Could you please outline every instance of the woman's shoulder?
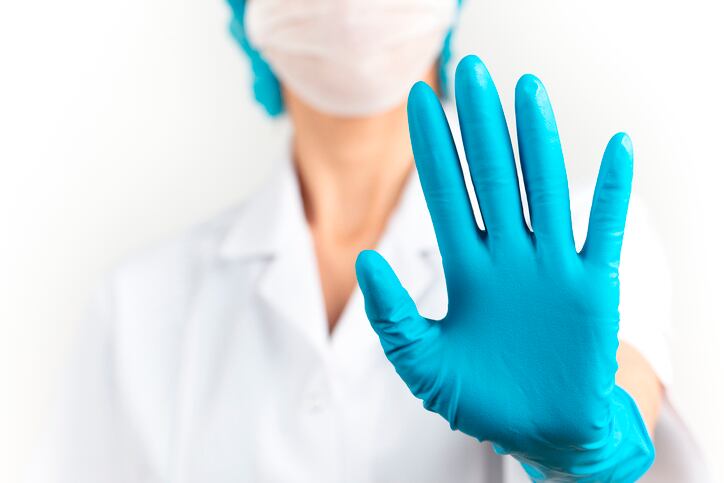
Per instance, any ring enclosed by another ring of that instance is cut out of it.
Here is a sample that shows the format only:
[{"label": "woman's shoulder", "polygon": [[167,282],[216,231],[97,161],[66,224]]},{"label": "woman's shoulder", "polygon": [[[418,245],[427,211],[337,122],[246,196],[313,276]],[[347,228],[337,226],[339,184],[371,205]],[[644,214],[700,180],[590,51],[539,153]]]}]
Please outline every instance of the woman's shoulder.
[{"label": "woman's shoulder", "polygon": [[170,312],[172,307],[182,305],[188,300],[192,299],[198,281],[202,274],[220,264],[219,254],[224,240],[239,218],[244,214],[248,202],[243,202],[224,210],[206,220],[132,251],[113,264],[102,277],[97,289],[103,299],[108,300],[119,317],[124,315],[133,320],[145,319],[144,314],[152,313],[155,307]]},{"label": "woman's shoulder", "polygon": [[233,225],[236,220],[243,214],[246,203],[240,203],[217,214],[206,220],[194,224],[182,230],[150,243],[138,249],[131,252],[118,261],[111,270],[111,275],[124,278],[128,277],[140,279],[170,276],[178,276],[178,271],[191,270],[195,266],[208,261],[213,257],[225,235]]}]

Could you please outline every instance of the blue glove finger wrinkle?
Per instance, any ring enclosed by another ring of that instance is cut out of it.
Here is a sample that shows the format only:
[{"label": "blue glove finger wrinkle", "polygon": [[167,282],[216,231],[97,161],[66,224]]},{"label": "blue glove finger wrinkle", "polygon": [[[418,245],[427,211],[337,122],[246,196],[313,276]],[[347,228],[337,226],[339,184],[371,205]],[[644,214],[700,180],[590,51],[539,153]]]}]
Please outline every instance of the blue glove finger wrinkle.
[{"label": "blue glove finger wrinkle", "polygon": [[[611,139],[606,148],[603,158],[599,176],[596,184],[589,221],[589,226],[585,244],[581,254],[586,259],[594,263],[618,266],[621,250],[625,225],[625,214],[630,193],[632,180],[628,173],[632,171],[633,155],[633,147],[630,139],[625,133],[618,133]],[[614,217],[609,215],[615,213]]]},{"label": "blue glove finger wrinkle", "polygon": [[571,253],[574,246],[566,171],[556,123],[546,90],[538,78],[530,74],[526,74],[517,82],[515,100],[516,124],[521,165],[530,211],[531,224],[538,243],[548,250],[561,250]]},{"label": "blue glove finger wrinkle", "polygon": [[[495,86],[485,66],[473,57],[465,57],[459,65],[470,74],[465,76],[456,76],[456,101],[466,158],[478,161],[469,167],[474,171],[472,177],[479,207],[490,235],[500,237],[502,242],[507,244],[521,242],[528,237],[529,232],[524,219],[514,155],[502,106]],[[487,139],[485,143],[475,142],[476,139]],[[476,89],[476,86],[484,86],[484,89]],[[488,242],[495,243],[496,239]]]},{"label": "blue glove finger wrinkle", "polygon": [[367,250],[360,253],[356,262],[356,272],[361,289],[365,295],[365,309],[372,326],[380,338],[383,349],[388,358],[398,360],[395,369],[414,394],[422,393],[431,394],[435,391],[433,387],[437,381],[416,373],[418,367],[416,358],[423,357],[429,361],[426,369],[439,370],[431,365],[440,360],[439,354],[435,353],[438,348],[436,343],[439,326],[420,316],[414,302],[384,258],[376,252]]},{"label": "blue glove finger wrinkle", "polygon": [[[520,225],[515,173],[509,136],[502,124],[504,116],[493,82],[479,59],[470,56],[461,62],[456,73],[461,127],[473,182],[488,230],[484,234],[471,226],[472,216],[456,155],[439,103],[429,89],[418,85],[411,91],[408,108],[411,138],[418,171],[443,259],[449,303],[447,317],[433,324],[418,315],[413,302],[398,303],[409,297],[387,264],[381,265],[379,256],[360,255],[357,268],[369,318],[397,372],[426,408],[445,417],[452,427],[478,439],[490,441],[519,460],[533,480],[572,481],[632,481],[641,476],[653,462],[654,449],[634,401],[615,382],[619,313],[618,259],[632,177],[630,140],[621,134],[613,138],[607,150],[597,184],[587,250],[576,253],[570,230],[567,181],[555,121],[545,90],[539,80],[527,75],[519,84],[516,101],[525,184],[531,212],[535,214],[533,232]],[[369,276],[373,270],[383,276]]]},{"label": "blue glove finger wrinkle", "polygon": [[429,209],[445,267],[447,271],[456,253],[463,253],[479,243],[480,238],[464,182],[455,144],[443,110],[433,90],[423,82],[418,82],[412,88],[408,105],[408,114],[410,135],[416,154],[428,160],[426,164],[418,164],[418,170]]}]

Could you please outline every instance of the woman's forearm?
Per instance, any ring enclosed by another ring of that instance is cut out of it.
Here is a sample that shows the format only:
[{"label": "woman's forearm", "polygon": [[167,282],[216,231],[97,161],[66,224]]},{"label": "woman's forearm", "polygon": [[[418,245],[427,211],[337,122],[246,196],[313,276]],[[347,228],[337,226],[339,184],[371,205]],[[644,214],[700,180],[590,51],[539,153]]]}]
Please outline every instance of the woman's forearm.
[{"label": "woman's forearm", "polygon": [[616,383],[630,394],[636,402],[650,434],[653,439],[655,426],[658,419],[663,398],[663,387],[652,367],[639,351],[629,344],[622,342],[619,347],[617,354],[617,359],[619,367],[616,377]]}]

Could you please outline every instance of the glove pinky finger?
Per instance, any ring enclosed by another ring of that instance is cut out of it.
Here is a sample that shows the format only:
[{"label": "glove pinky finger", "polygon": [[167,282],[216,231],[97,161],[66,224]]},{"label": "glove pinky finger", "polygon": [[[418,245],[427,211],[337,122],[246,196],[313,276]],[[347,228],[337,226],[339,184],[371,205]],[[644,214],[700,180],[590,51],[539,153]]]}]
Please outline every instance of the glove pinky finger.
[{"label": "glove pinky finger", "polygon": [[630,138],[624,133],[618,133],[610,140],[606,149],[600,168],[593,199],[586,241],[581,254],[588,261],[617,268],[619,263],[633,175],[633,148]]}]

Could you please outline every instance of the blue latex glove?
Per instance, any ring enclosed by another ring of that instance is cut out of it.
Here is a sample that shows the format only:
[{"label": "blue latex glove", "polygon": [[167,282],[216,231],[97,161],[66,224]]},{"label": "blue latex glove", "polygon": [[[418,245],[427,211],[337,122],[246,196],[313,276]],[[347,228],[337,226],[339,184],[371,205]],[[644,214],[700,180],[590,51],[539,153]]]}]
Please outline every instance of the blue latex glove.
[{"label": "blue latex glove", "polygon": [[456,97],[465,150],[486,230],[477,228],[449,128],[435,93],[422,82],[414,86],[409,96],[408,117],[415,159],[442,257],[448,296],[448,312],[443,320],[430,320],[419,315],[414,303],[384,259],[372,250],[359,254],[356,274],[365,297],[366,312],[387,356],[414,395],[423,400],[424,407],[445,417],[451,426],[479,439],[493,442],[497,452],[510,453],[520,461],[534,480],[634,481],[653,463],[654,449],[632,397],[615,384],[619,293],[618,267],[632,178],[632,145],[625,133],[614,136],[605,151],[594,195],[586,243],[581,253],[576,252],[572,231],[566,173],[557,128],[546,91],[538,79],[528,74],[520,79],[516,89],[516,117],[520,158],[531,218],[532,233],[524,221],[513,152],[498,93],[483,63],[474,55],[461,60],[456,75]]}]

